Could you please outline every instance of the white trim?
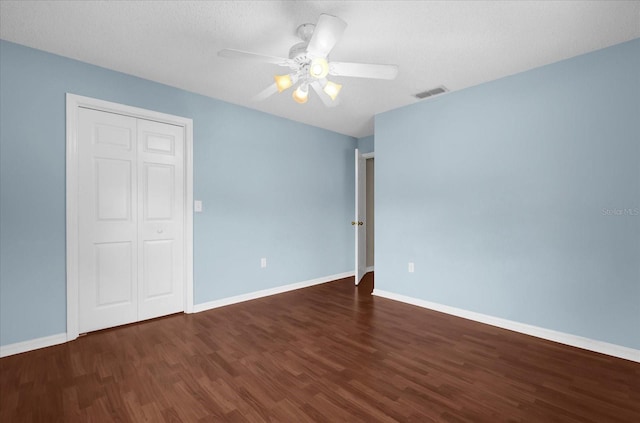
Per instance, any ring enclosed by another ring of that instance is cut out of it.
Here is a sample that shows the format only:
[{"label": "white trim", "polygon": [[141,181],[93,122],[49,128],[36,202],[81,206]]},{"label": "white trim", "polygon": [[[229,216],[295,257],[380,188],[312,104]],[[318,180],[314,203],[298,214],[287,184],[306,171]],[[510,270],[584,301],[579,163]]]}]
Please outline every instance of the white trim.
[{"label": "white trim", "polygon": [[561,332],[505,319],[444,305],[377,289],[374,288],[373,295],[414,305],[486,324],[548,340],[620,358],[626,359],[631,361],[640,362],[640,350]]},{"label": "white trim", "polygon": [[43,337],[11,344],[0,346],[0,358],[51,346],[61,344],[67,342],[67,333],[59,333],[59,334]]},{"label": "white trim", "polygon": [[342,273],[328,276],[291,284],[276,287],[230,297],[194,305],[194,312],[200,312],[238,303],[251,300],[299,289],[334,281],[356,275],[353,271]]},{"label": "white trim", "polygon": [[125,115],[136,118],[156,121],[183,127],[185,132],[185,217],[184,221],[185,263],[185,295],[184,312],[189,313],[193,312],[193,134],[193,119],[176,116],[154,111],[67,93],[66,98],[66,231],[67,279],[67,325],[66,340],[70,341],[78,338],[78,265],[78,218],[77,214],[78,204],[78,164],[77,131],[78,121],[77,114],[80,107]]},{"label": "white trim", "polygon": [[375,157],[375,152],[370,152],[368,153],[363,153],[362,156],[365,159],[370,159]]},{"label": "white trim", "polygon": [[79,265],[78,260],[79,251],[77,242],[69,242],[69,240],[78,240],[78,173],[78,163],[77,132],[78,122],[77,113],[78,101],[71,95],[67,93],[66,98],[66,263],[67,323],[66,329],[67,341],[78,338],[78,307],[73,305],[78,305],[78,269]]},{"label": "white trim", "polygon": [[184,262],[185,266],[185,300],[184,313],[193,313],[194,303],[193,270],[194,263],[193,252],[193,208],[194,204],[193,195],[193,124],[191,119],[187,119],[188,124],[184,125],[185,133],[184,170],[185,174],[185,185],[184,234],[185,238],[184,251],[185,258]]},{"label": "white trim", "polygon": [[374,266],[369,266],[365,268],[366,273],[368,273],[374,271]]}]

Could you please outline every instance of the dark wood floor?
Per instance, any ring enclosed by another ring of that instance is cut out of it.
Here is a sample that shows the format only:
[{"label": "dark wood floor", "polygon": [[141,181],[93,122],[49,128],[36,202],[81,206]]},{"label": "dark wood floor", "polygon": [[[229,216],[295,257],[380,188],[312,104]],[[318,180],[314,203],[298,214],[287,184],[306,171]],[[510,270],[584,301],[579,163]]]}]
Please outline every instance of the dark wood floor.
[{"label": "dark wood floor", "polygon": [[357,290],[352,278],[192,315],[182,314],[90,334],[70,343],[0,359],[0,421],[5,422],[139,422],[434,422],[640,422],[640,364],[561,345],[370,295],[373,275],[368,275]]}]

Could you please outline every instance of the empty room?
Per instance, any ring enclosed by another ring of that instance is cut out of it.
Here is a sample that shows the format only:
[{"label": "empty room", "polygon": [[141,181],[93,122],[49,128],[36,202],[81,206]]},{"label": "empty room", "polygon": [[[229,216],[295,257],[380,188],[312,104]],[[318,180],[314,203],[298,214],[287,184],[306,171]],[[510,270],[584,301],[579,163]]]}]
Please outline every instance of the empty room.
[{"label": "empty room", "polygon": [[640,1],[14,1],[0,0],[0,422],[640,422]]}]

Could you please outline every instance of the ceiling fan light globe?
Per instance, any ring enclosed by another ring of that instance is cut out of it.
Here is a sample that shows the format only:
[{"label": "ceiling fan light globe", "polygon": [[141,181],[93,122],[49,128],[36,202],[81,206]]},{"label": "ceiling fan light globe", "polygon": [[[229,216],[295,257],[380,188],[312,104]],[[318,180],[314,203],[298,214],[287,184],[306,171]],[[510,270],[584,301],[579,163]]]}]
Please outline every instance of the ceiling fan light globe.
[{"label": "ceiling fan light globe", "polygon": [[286,75],[275,75],[274,77],[278,91],[281,92],[289,88],[293,85],[293,81],[290,75],[288,74]]},{"label": "ceiling fan light globe", "polygon": [[335,101],[343,85],[328,81],[324,87],[323,90],[331,99]]},{"label": "ceiling fan light globe", "polygon": [[312,60],[309,68],[309,72],[312,77],[319,79],[321,79],[327,76],[329,72],[329,66],[327,60],[323,58],[316,58]]},{"label": "ceiling fan light globe", "polygon": [[301,86],[300,86],[293,92],[292,96],[295,101],[300,104],[305,104],[308,100],[308,88]]}]

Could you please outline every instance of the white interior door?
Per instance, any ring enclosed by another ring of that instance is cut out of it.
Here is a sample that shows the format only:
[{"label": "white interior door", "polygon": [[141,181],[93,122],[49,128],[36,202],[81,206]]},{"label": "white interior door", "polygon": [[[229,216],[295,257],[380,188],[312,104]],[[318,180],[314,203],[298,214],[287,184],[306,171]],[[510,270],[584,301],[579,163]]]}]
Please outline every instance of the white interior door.
[{"label": "white interior door", "polygon": [[184,217],[184,172],[183,168],[184,140],[183,128],[177,126],[145,120],[138,120],[139,182],[139,193],[140,205],[138,215],[139,244],[138,289],[139,306],[138,320],[142,320],[183,311],[184,237],[183,231]]},{"label": "white interior door", "polygon": [[358,148],[355,151],[355,218],[352,224],[355,229],[355,285],[359,284],[366,271],[366,225],[364,224],[366,215],[366,162],[364,157],[360,154]]},{"label": "white interior door", "polygon": [[78,204],[79,282],[78,293],[79,333],[97,330],[181,311],[184,307],[183,297],[184,235],[183,231],[184,177],[184,137],[182,128],[170,125],[80,107],[78,114]]},{"label": "white interior door", "polygon": [[79,275],[80,284],[79,297],[79,327],[80,333],[128,323],[137,320],[137,302],[136,267],[138,250],[137,239],[137,200],[136,119],[120,115],[99,112],[88,109],[80,109],[78,130],[79,178]]}]

